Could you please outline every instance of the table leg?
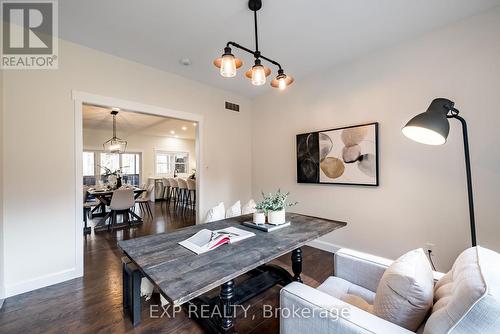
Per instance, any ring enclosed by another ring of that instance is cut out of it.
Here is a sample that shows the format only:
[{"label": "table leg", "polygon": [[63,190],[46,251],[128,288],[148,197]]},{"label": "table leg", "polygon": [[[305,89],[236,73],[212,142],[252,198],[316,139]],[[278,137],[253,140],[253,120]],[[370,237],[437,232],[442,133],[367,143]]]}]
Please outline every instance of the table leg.
[{"label": "table leg", "polygon": [[294,275],[293,280],[298,282],[302,282],[300,275],[302,271],[302,252],[300,248],[298,248],[293,251],[291,256],[292,262],[292,268]]},{"label": "table leg", "polygon": [[222,332],[225,333],[232,333],[234,324],[234,308],[232,302],[234,295],[234,280],[230,280],[221,286],[220,297],[220,304],[222,316],[221,322]]}]

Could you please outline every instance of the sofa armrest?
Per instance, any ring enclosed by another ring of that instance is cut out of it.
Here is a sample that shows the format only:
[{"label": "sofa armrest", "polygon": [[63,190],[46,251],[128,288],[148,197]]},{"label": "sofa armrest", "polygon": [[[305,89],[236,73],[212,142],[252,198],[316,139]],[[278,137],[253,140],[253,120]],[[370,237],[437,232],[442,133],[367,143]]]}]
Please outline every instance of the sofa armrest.
[{"label": "sofa armrest", "polygon": [[[345,248],[341,248],[334,254],[334,276],[344,279],[352,283],[363,287],[375,293],[379,283],[385,271],[393,262],[393,260]],[[433,276],[436,283],[444,274],[433,270]]]},{"label": "sofa armrest", "polygon": [[340,334],[345,333],[361,333],[365,334],[369,333],[398,334],[409,334],[413,333],[399,326],[371,314],[311,287],[297,282],[293,282],[282,289],[280,293],[280,306],[281,310],[280,329],[280,334],[301,334],[306,333],[325,334],[336,333]]},{"label": "sofa armrest", "polygon": [[342,248],[337,251],[334,256],[334,276],[344,279],[352,283],[363,287],[373,292],[375,292],[382,276],[386,269],[392,264],[393,260],[388,259],[365,253],[345,248]]}]

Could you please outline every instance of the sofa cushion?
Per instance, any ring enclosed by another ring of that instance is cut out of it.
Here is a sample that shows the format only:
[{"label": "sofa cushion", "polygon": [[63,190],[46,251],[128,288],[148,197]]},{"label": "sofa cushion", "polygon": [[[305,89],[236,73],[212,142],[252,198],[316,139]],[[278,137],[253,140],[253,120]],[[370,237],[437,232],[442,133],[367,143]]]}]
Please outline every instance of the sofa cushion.
[{"label": "sofa cushion", "polygon": [[207,216],[205,221],[206,223],[215,221],[222,220],[225,218],[225,210],[224,203],[222,202],[217,205],[217,206],[212,208],[208,211]]},{"label": "sofa cushion", "polygon": [[256,204],[254,200],[252,199],[250,199],[242,208],[242,215],[251,214],[255,212],[256,212]]},{"label": "sofa cushion", "polygon": [[382,318],[412,331],[416,331],[425,318],[433,303],[433,292],[434,284],[432,270],[423,249],[416,249],[405,254],[392,263],[390,267],[385,271],[380,281],[377,289],[373,307],[373,313]]},{"label": "sofa cushion", "polygon": [[346,295],[353,295],[357,296],[361,298],[368,303],[373,304],[375,293],[369,290],[345,280],[341,278],[331,276],[320,285],[317,289],[329,295],[338,299],[344,300]]},{"label": "sofa cushion", "polygon": [[232,206],[227,209],[226,213],[225,218],[229,218],[236,217],[241,215],[241,203],[239,200],[232,205]]},{"label": "sofa cushion", "polygon": [[500,254],[478,246],[466,250],[459,255],[450,271],[437,282],[435,289],[435,303],[430,316],[425,326],[424,334],[451,333],[456,334],[466,333],[487,334],[500,333]]}]

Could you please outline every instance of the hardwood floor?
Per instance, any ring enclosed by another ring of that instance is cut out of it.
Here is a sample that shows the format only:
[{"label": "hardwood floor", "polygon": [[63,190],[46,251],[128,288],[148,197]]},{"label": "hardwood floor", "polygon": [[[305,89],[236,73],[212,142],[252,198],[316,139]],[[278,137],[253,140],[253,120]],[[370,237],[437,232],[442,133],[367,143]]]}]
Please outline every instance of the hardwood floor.
[{"label": "hardwood floor", "polygon": [[[0,311],[0,333],[157,333],[204,333],[203,329],[183,312],[177,313],[175,318],[150,318],[150,305],[158,305],[158,300],[142,301],[142,323],[134,328],[122,310],[122,300],[121,253],[116,244],[117,240],[133,238],[145,235],[172,231],[195,224],[195,215],[175,213],[161,208],[158,202],[154,207],[154,217],[147,219],[140,227],[118,231],[111,233],[103,232],[85,237],[85,273],[83,277],[6,299],[3,307]],[[263,318],[262,305],[279,306],[279,285],[271,289],[245,303],[244,308],[249,307],[247,317],[243,319],[243,312],[240,308],[237,313],[236,326],[237,333],[279,333],[279,318]],[[310,247],[303,247],[303,272],[302,277],[305,283],[312,286],[317,286],[333,272],[333,255]],[[291,264],[290,253],[272,262],[287,268],[291,273]],[[217,294],[218,290],[213,290],[209,294]]]}]

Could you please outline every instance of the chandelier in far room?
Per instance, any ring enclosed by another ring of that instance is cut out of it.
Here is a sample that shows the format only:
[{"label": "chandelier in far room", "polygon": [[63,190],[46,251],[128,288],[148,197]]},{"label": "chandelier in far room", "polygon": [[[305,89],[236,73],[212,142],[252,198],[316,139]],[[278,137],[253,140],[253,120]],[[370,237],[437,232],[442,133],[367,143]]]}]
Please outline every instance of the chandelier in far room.
[{"label": "chandelier in far room", "polygon": [[118,110],[112,110],[110,114],[112,115],[113,119],[113,134],[112,138],[106,141],[103,145],[103,147],[106,152],[115,153],[122,153],[126,150],[127,142],[127,141],[121,139],[116,136],[116,115],[118,114]]},{"label": "chandelier in far room", "polygon": [[224,77],[232,77],[236,76],[236,72],[243,64],[241,60],[235,57],[232,53],[231,46],[232,46],[247,52],[253,55],[255,59],[252,68],[245,72],[245,76],[250,79],[252,84],[256,86],[262,85],[266,83],[266,79],[271,73],[271,69],[262,64],[262,59],[278,67],[277,76],[271,82],[271,87],[283,90],[294,82],[294,78],[286,74],[281,66],[278,62],[264,56],[259,52],[258,38],[257,15],[257,11],[261,9],[262,5],[262,0],[250,0],[248,4],[249,9],[254,13],[255,47],[255,51],[245,47],[235,42],[230,41],[227,43],[222,56],[214,61],[214,65],[220,69],[220,74]]}]

